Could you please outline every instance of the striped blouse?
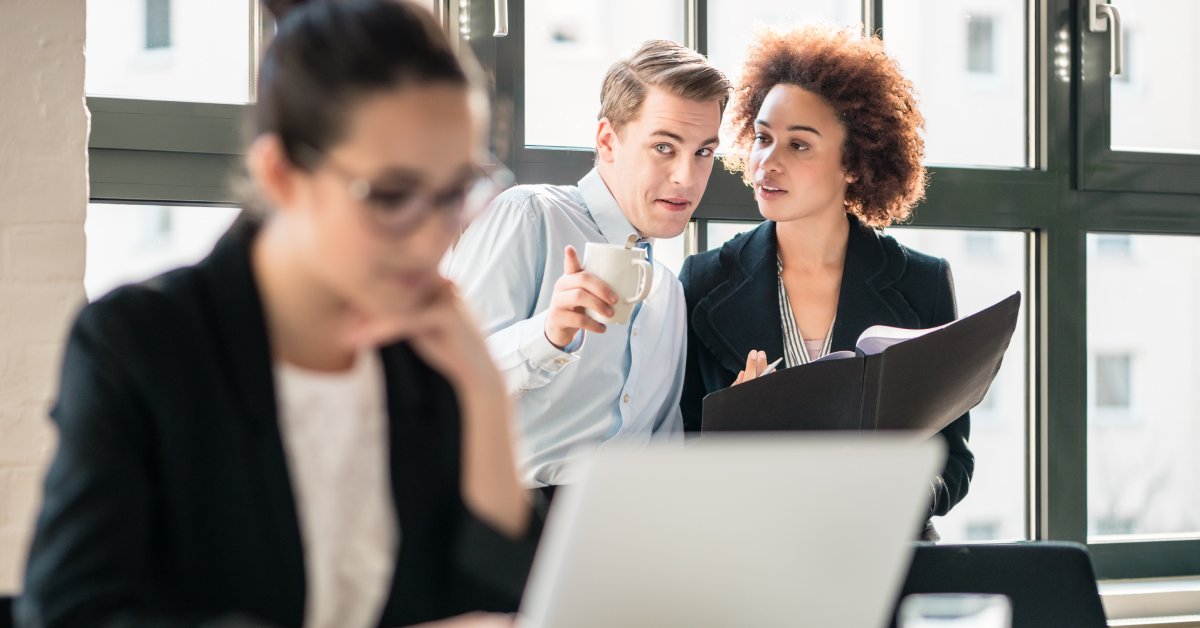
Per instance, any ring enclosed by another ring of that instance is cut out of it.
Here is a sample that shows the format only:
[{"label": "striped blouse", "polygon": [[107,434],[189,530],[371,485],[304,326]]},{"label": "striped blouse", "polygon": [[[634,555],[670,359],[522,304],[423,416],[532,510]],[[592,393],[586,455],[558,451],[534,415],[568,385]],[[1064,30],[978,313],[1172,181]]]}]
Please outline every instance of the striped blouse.
[{"label": "striped blouse", "polygon": [[807,340],[803,339],[793,314],[787,294],[782,275],[783,268],[782,261],[777,258],[778,290],[780,313],[784,345],[784,366],[789,367],[808,363],[826,355],[830,352],[832,335],[832,322],[830,330],[823,339]]}]

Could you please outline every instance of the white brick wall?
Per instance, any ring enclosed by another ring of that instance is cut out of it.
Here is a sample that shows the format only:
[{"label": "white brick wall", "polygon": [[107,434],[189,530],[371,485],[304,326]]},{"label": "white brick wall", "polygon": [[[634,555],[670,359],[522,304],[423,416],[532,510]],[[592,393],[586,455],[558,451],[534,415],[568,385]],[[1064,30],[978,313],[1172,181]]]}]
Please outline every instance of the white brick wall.
[{"label": "white brick wall", "polygon": [[83,301],[84,241],[83,223],[87,202],[86,154],[87,126],[83,81],[84,66],[85,0],[0,0],[0,143],[0,592],[19,591],[24,558],[40,496],[41,479],[54,442],[47,418],[48,403],[56,388],[58,363],[67,323]]}]

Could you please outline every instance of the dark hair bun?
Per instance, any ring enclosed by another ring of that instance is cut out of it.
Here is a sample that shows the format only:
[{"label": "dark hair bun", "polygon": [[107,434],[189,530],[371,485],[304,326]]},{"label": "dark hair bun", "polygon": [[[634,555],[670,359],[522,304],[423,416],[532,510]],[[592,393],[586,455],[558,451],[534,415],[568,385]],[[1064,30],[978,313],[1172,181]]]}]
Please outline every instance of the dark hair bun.
[{"label": "dark hair bun", "polygon": [[290,13],[298,8],[307,4],[314,4],[314,0],[261,0],[276,21],[280,21]]}]

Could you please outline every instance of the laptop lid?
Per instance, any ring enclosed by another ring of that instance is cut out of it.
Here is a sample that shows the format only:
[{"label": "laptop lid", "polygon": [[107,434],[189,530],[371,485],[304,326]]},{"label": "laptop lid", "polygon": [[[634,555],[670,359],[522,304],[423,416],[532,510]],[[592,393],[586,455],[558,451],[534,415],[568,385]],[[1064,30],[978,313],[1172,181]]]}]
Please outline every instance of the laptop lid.
[{"label": "laptop lid", "polygon": [[577,484],[562,487],[552,507],[523,602],[522,625],[534,628],[701,627],[882,626],[887,622],[928,507],[930,481],[944,461],[945,446],[941,439],[922,441],[897,433],[711,435],[682,447],[631,449],[609,446],[596,453]]}]

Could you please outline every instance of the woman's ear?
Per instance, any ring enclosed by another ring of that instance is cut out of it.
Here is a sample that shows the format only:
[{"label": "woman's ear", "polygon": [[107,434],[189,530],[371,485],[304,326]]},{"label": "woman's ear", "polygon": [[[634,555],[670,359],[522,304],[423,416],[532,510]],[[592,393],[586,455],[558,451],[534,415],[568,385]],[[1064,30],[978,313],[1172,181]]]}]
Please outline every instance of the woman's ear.
[{"label": "woman's ear", "polygon": [[296,177],[298,170],[287,156],[282,143],[278,136],[271,134],[266,134],[255,138],[248,148],[246,155],[247,168],[254,184],[272,208],[285,211],[294,204],[296,192]]}]

